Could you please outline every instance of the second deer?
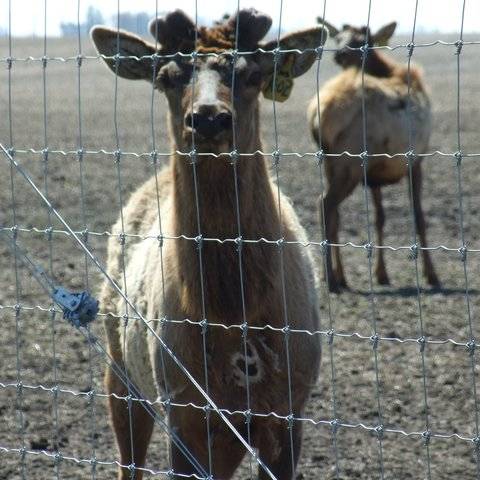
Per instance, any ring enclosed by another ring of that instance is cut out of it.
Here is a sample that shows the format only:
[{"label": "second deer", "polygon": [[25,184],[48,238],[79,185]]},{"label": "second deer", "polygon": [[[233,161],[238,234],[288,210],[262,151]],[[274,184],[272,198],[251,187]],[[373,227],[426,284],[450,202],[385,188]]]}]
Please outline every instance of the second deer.
[{"label": "second deer", "polygon": [[[367,27],[359,28],[344,24],[342,31],[323,21],[338,46],[334,60],[344,70],[324,85],[319,94],[312,99],[308,111],[309,126],[314,139],[325,154],[348,152],[358,155],[364,151],[363,111],[367,112],[366,145],[369,155],[378,154],[368,158],[366,170],[366,181],[372,192],[378,245],[383,245],[383,230],[385,222],[385,215],[382,203],[382,187],[396,183],[409,175],[409,168],[405,158],[377,155],[383,153],[390,155],[412,151],[420,155],[427,151],[431,130],[431,104],[421,70],[417,67],[404,65],[394,61],[378,50],[371,47],[387,44],[397,26],[395,22],[386,25],[373,35]],[[339,206],[363,180],[364,171],[360,158],[343,154],[337,157],[325,156],[325,172],[329,187],[320,205],[320,218],[328,243],[339,244]],[[422,176],[421,157],[413,158],[412,173],[412,192],[415,223],[421,246],[427,245],[425,220],[421,203]],[[330,248],[327,253],[326,270],[330,291],[336,291],[347,286],[338,246],[333,246],[333,262]],[[439,283],[428,250],[422,250],[425,277],[431,286],[438,287]],[[375,273],[379,284],[389,284],[382,248],[378,250]],[[368,45],[366,60],[362,58],[362,47]]]}]

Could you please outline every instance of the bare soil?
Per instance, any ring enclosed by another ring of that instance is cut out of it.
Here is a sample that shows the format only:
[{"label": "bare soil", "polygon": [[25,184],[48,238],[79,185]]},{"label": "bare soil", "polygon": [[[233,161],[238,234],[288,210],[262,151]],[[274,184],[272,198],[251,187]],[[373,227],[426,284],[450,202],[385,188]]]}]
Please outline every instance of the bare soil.
[{"label": "bare soil", "polygon": [[[443,285],[437,292],[424,285],[419,261],[420,294],[417,293],[416,266],[407,249],[385,251],[392,286],[369,285],[369,260],[365,249],[346,246],[342,251],[350,291],[327,295],[323,282],[319,292],[323,329],[337,332],[331,345],[324,334],[321,373],[305,415],[304,442],[298,475],[305,479],[421,479],[479,479],[474,437],[478,436],[477,386],[480,378],[476,353],[472,357],[464,344],[479,335],[477,307],[479,299],[478,252],[469,252],[465,264],[457,250],[464,239],[469,248],[480,249],[479,192],[480,172],[479,157],[465,157],[459,170],[454,157],[434,154],[424,159],[424,203],[430,245],[450,247],[433,251],[433,259]],[[20,268],[20,305],[47,309],[23,308],[15,321],[15,271],[11,255],[0,242],[0,381],[7,386],[0,388],[0,479],[21,479],[22,456],[16,450],[24,446],[29,452],[24,456],[25,479],[51,479],[115,478],[115,460],[119,459],[108,423],[105,398],[94,396],[94,418],[86,391],[103,392],[102,377],[104,362],[100,355],[90,352],[84,338],[57,315],[51,316],[49,300],[27,272]],[[115,79],[98,60],[85,60],[81,68],[81,95],[79,100],[77,62],[49,61],[46,70],[45,105],[41,62],[15,62],[12,69],[12,141],[16,150],[42,149],[76,151],[79,144],[79,104],[81,112],[82,144],[86,150],[117,150],[114,117]],[[47,209],[19,175],[15,175],[16,221],[13,217],[8,163],[0,156],[0,224],[31,229],[18,234],[19,241],[44,268],[49,269],[50,247],[55,278],[71,290],[85,287],[85,258],[69,236],[34,232],[49,226]],[[457,59],[455,46],[438,45],[416,48],[413,61],[423,66],[432,97],[435,118],[430,150],[454,154],[459,148],[457,134]],[[116,113],[120,150],[141,153],[153,150],[151,122],[153,118],[157,151],[169,152],[164,99],[156,93],[151,111],[151,88],[145,83],[119,80]],[[100,153],[83,156],[86,224],[90,232],[107,232],[119,213],[119,189],[114,157]],[[280,185],[291,198],[312,241],[321,241],[317,207],[323,177],[314,155],[284,155],[279,162]],[[316,148],[306,127],[306,107],[316,88],[315,68],[297,82],[289,102],[277,105],[276,120],[279,152],[314,152]],[[47,189],[52,202],[75,230],[83,230],[79,163],[76,154],[48,153]],[[465,153],[480,153],[478,78],[479,45],[464,45],[460,58],[460,149]],[[385,245],[396,247],[412,245],[407,181],[384,189],[387,219]],[[341,241],[362,245],[369,239],[363,188],[359,187],[342,205]],[[121,159],[121,192],[124,199],[154,172],[148,157],[124,155]],[[0,141],[9,146],[8,79],[6,67],[0,69]],[[164,434],[156,430],[146,465],[154,471],[168,468]],[[44,163],[40,154],[27,152],[15,156],[44,190]],[[276,149],[272,103],[262,101],[264,151]],[[42,40],[13,40],[14,57],[43,56]],[[74,56],[79,52],[75,40],[48,40],[49,56]],[[107,235],[89,235],[89,246],[105,262]],[[320,65],[320,84],[338,71],[327,52]],[[87,284],[97,292],[102,275],[90,264]],[[95,477],[87,460],[93,456],[109,465],[98,465]],[[321,248],[310,245],[318,264],[322,264]],[[426,342],[423,358],[420,350],[421,322]],[[0,57],[8,56],[7,43],[0,41]],[[376,330],[380,338],[376,351],[370,338]],[[56,465],[53,456],[57,448],[65,458]],[[391,54],[405,62],[405,48]],[[249,470],[246,462],[237,477],[246,478]],[[25,386],[20,395],[15,387],[18,377]],[[458,173],[461,179],[462,211],[459,204]],[[84,53],[94,53],[85,38]],[[100,320],[92,328],[102,336]],[[55,379],[62,391],[54,396]],[[418,43],[437,39],[418,37]],[[338,419],[338,429],[332,429],[332,420]],[[382,423],[383,433],[375,430]]]}]

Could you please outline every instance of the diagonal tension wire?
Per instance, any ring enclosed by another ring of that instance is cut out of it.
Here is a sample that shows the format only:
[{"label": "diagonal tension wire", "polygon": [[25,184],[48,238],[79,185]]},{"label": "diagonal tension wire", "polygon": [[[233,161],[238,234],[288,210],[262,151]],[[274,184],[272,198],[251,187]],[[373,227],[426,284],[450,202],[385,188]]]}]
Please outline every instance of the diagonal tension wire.
[{"label": "diagonal tension wire", "polygon": [[4,154],[6,158],[15,168],[41,199],[70,234],[75,241],[111,284],[113,288],[125,301],[132,310],[145,325],[147,329],[156,339],[178,367],[185,375],[233,433],[239,440],[249,453],[267,474],[272,480],[276,480],[276,478],[252,447],[243,437],[211,398],[169,347],[165,342],[155,331],[148,322],[109,274],[93,253],[86,247],[84,243],[45,196],[39,189],[27,173],[11,155],[1,142],[0,144],[0,151]]}]

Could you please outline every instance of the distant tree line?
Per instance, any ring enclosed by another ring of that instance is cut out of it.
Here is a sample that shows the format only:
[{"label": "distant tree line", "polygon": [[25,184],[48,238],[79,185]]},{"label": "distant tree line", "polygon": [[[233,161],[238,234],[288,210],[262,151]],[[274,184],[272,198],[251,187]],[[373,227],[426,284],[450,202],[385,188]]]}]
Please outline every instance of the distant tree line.
[{"label": "distant tree line", "polygon": [[117,27],[117,21],[120,28],[141,35],[148,35],[148,23],[152,16],[145,12],[133,13],[125,12],[111,16],[109,20],[106,21],[100,10],[92,6],[91,5],[88,9],[85,21],[80,23],[80,25],[74,22],[61,22],[60,27],[62,36],[74,36],[78,35],[78,29],[80,26],[80,33],[82,36],[87,35],[90,30],[94,25],[103,24],[109,24]]}]

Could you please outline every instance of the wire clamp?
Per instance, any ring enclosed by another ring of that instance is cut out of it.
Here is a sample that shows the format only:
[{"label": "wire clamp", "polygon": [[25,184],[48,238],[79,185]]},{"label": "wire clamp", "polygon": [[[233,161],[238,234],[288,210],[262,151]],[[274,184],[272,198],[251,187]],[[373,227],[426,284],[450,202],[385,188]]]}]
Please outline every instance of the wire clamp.
[{"label": "wire clamp", "polygon": [[95,319],[98,312],[99,301],[85,291],[78,293],[73,293],[62,287],[56,287],[53,292],[52,297],[55,302],[62,308],[64,314],[63,317],[76,327],[85,327]]}]

